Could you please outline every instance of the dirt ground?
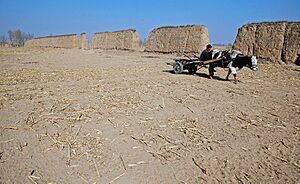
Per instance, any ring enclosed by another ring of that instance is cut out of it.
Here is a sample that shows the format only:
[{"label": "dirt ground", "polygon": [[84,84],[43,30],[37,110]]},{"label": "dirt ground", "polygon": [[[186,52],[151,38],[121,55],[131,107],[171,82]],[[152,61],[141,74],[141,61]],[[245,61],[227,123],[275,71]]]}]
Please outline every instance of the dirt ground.
[{"label": "dirt ground", "polygon": [[255,72],[245,68],[238,72],[239,83],[235,84],[231,81],[224,81],[227,71],[218,67],[215,79],[207,79],[207,68],[200,68],[195,75],[183,74],[172,74],[172,67],[165,64],[176,56],[140,52],[62,49],[1,48],[0,53],[0,64],[1,68],[0,79],[0,183],[111,183],[152,184],[163,183],[167,184],[184,183],[300,183],[300,108],[300,68],[295,66],[282,66],[271,64],[262,64],[259,59],[259,70]]}]

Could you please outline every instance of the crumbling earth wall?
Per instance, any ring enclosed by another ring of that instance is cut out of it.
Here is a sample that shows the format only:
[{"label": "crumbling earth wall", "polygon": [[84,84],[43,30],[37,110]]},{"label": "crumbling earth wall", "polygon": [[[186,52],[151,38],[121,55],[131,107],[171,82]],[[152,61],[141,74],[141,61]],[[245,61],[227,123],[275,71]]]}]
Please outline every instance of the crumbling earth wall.
[{"label": "crumbling earth wall", "polygon": [[86,33],[81,33],[79,37],[79,48],[87,50],[88,49],[89,49],[88,37]]},{"label": "crumbling earth wall", "polygon": [[191,25],[193,26],[176,26],[162,27],[154,29],[150,34],[146,43],[145,47],[145,51],[150,52],[173,53],[200,53],[210,41],[207,27],[203,26]]},{"label": "crumbling earth wall", "polygon": [[264,22],[262,23],[253,23],[245,25],[238,29],[238,33],[233,46],[233,49],[239,50],[243,53],[247,55],[254,55],[259,58],[274,62],[295,63],[297,56],[300,52],[300,22]]},{"label": "crumbling earth wall", "polygon": [[76,34],[71,34],[67,35],[63,35],[53,36],[41,37],[26,41],[25,43],[25,47],[45,47],[64,48],[78,48],[78,38]]},{"label": "crumbling earth wall", "polygon": [[133,29],[129,29],[127,30],[123,30],[111,32],[99,32],[94,34],[92,38],[92,48],[95,49],[100,49],[111,50],[115,49],[120,50],[139,50],[140,46],[140,41],[138,33]]}]

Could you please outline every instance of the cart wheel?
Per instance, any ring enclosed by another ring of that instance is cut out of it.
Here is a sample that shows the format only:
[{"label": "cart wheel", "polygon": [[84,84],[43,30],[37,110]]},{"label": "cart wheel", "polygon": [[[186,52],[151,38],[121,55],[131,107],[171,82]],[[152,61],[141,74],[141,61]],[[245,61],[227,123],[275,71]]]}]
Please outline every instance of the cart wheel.
[{"label": "cart wheel", "polygon": [[173,67],[174,73],[178,74],[183,72],[183,64],[179,62],[176,62]]},{"label": "cart wheel", "polygon": [[173,70],[175,74],[179,74],[183,72],[183,64],[179,62],[176,62],[173,67]]},{"label": "cart wheel", "polygon": [[192,67],[188,69],[189,74],[195,74],[197,70],[197,67],[195,66],[196,67]]}]

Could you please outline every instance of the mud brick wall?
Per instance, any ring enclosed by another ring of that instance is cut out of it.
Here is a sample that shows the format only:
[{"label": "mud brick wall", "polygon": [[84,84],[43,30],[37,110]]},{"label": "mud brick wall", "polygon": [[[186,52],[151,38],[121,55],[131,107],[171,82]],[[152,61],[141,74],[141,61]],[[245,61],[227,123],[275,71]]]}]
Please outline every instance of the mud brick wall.
[{"label": "mud brick wall", "polygon": [[264,22],[262,23],[253,23],[245,25],[238,29],[238,33],[233,46],[233,49],[239,50],[247,55],[254,55],[259,58],[267,60],[273,62],[277,62],[294,63],[297,58],[297,54],[300,54],[300,22]]},{"label": "mud brick wall", "polygon": [[78,48],[78,38],[76,34],[70,34],[68,35],[63,35],[53,36],[41,37],[30,40],[26,42],[25,43],[25,47],[44,47],[63,48]]},{"label": "mud brick wall", "polygon": [[79,37],[79,48],[87,50],[89,49],[88,37],[86,33],[81,33]]},{"label": "mud brick wall", "polygon": [[200,53],[204,48],[205,50],[206,45],[210,43],[207,27],[203,26],[191,25],[193,26],[178,26],[162,27],[155,29],[151,32],[149,36],[145,47],[145,51],[150,52],[173,53]]},{"label": "mud brick wall", "polygon": [[95,49],[101,49],[110,50],[114,49],[121,50],[137,50],[140,48],[139,45],[140,40],[137,32],[133,29],[129,29],[127,30],[123,30],[111,32],[103,32],[95,33],[92,38],[92,48]]}]

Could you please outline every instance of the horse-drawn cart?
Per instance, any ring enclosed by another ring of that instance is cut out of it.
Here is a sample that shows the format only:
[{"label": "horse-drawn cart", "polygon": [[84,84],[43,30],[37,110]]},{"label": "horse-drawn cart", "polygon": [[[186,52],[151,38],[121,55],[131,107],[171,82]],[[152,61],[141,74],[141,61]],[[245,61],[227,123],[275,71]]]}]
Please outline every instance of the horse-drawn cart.
[{"label": "horse-drawn cart", "polygon": [[233,50],[227,51],[213,50],[211,60],[203,61],[201,61],[196,55],[194,59],[189,58],[191,57],[185,56],[189,59],[174,59],[175,62],[167,63],[168,64],[173,66],[173,70],[175,74],[177,74],[182,73],[185,69],[186,71],[187,69],[190,74],[195,74],[198,69],[199,68],[208,64],[210,64],[208,69],[209,71],[209,78],[213,78],[215,70],[213,69],[216,67],[229,68],[226,78],[227,81],[229,76],[232,73],[236,84],[237,80],[236,76],[236,70],[241,69],[246,66],[250,68],[252,70],[257,70],[257,60],[255,56],[246,56],[241,53],[241,52]]},{"label": "horse-drawn cart", "polygon": [[188,57],[188,59],[174,59],[175,62],[169,62],[166,64],[173,66],[173,70],[175,74],[179,74],[183,72],[185,70],[189,70],[187,71],[191,74],[195,74],[199,67],[201,67],[210,63],[217,62],[223,60],[223,58],[214,59],[206,61],[200,61],[200,59],[198,58],[193,59]]}]

